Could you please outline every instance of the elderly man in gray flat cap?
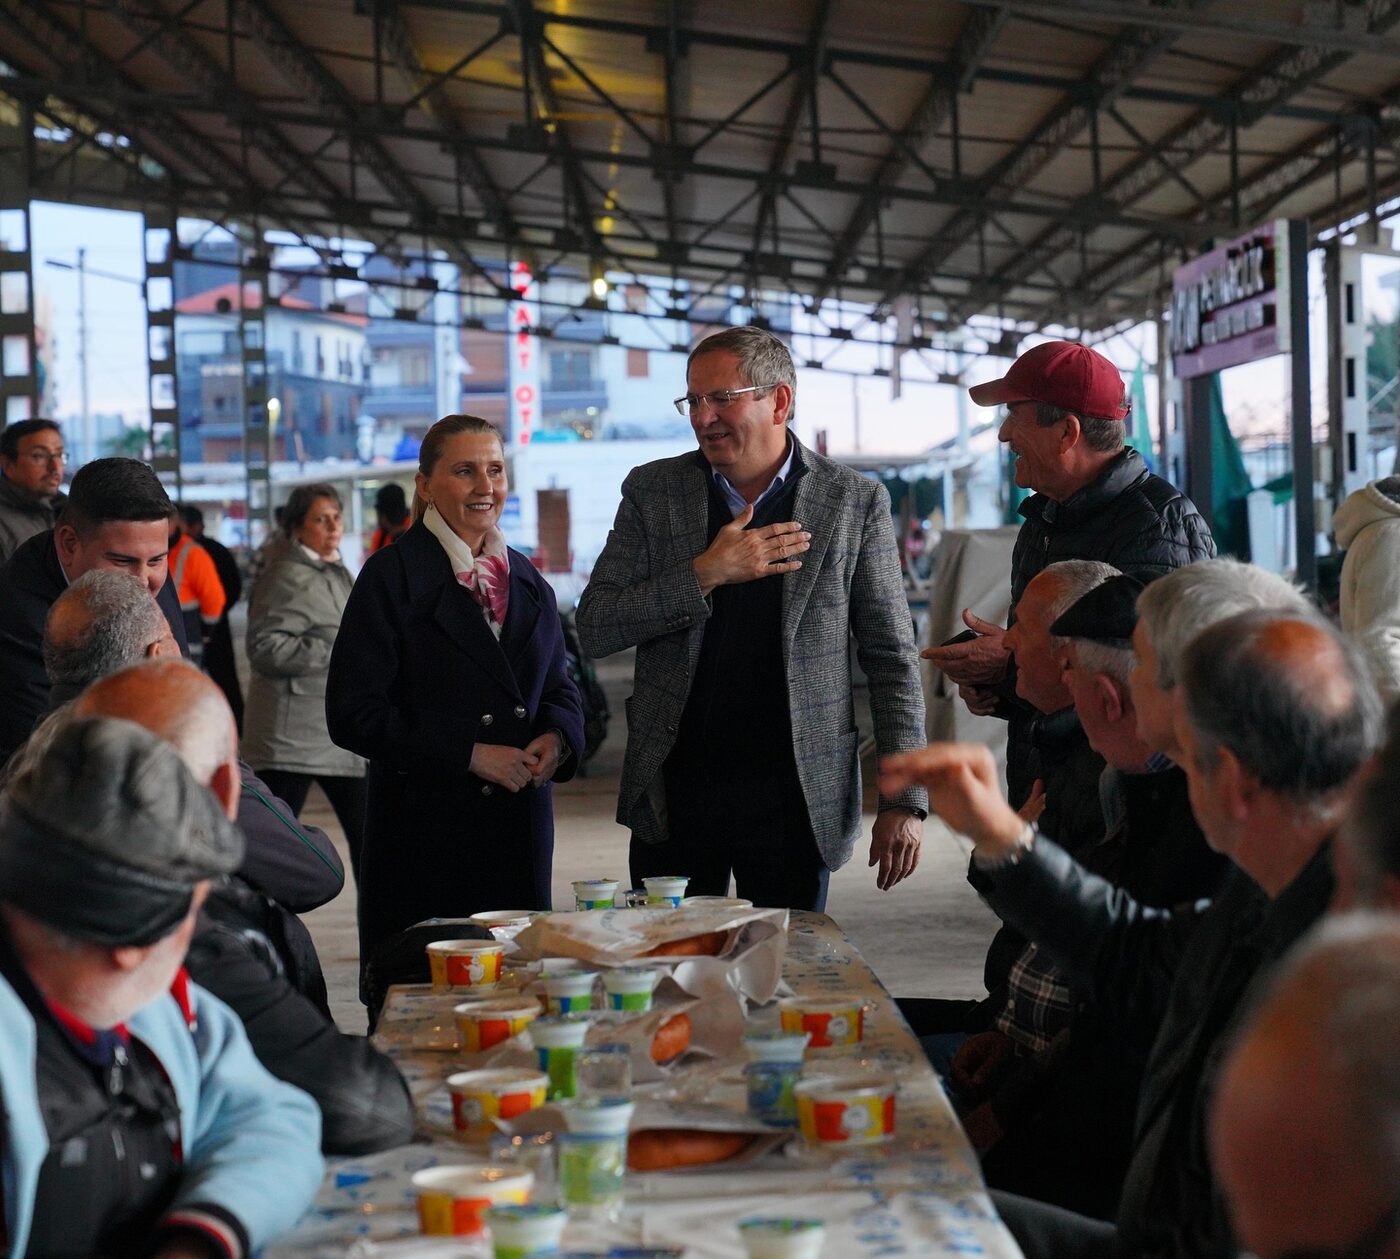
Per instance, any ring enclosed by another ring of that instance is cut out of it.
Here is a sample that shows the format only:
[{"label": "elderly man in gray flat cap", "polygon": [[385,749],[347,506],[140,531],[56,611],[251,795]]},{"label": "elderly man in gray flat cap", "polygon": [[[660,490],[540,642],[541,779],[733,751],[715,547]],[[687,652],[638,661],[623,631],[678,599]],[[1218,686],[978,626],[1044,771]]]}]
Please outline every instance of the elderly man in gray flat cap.
[{"label": "elderly man in gray flat cap", "polygon": [[238,868],[243,838],[169,745],[130,722],[98,718],[69,725],[0,798],[0,1166],[9,1255],[154,1255],[157,1259],[242,1258],[294,1224],[320,1184],[319,1112],[306,1094],[273,1078],[258,1063],[233,1012],[189,981],[181,964],[211,879]]}]

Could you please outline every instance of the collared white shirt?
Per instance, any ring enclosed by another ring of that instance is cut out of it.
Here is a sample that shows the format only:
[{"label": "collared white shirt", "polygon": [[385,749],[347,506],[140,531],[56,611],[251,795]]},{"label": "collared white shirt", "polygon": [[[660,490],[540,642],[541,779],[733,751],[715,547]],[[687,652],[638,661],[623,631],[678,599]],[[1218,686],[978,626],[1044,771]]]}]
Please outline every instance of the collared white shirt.
[{"label": "collared white shirt", "polygon": [[[787,435],[787,457],[772,481],[752,504],[756,512],[764,501],[780,490],[791,472],[795,451],[795,447],[790,431]],[[726,477],[719,470],[711,468],[711,472],[716,486],[731,512],[731,517],[736,517],[743,512],[749,504]]]}]

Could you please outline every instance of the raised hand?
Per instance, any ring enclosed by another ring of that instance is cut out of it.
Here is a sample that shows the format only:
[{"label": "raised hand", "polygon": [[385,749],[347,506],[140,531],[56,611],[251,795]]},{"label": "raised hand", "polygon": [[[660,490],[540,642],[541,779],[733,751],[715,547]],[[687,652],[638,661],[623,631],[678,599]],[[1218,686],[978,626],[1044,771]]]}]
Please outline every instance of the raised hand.
[{"label": "raised hand", "polygon": [[1006,630],[973,614],[970,609],[963,609],[963,621],[977,636],[971,640],[923,650],[922,655],[957,685],[980,688],[989,687],[1003,680],[1007,672],[1010,656],[1004,642]]},{"label": "raised hand", "polygon": [[722,527],[709,547],[692,562],[704,597],[721,585],[742,583],[771,575],[794,571],[801,567],[799,556],[809,548],[811,535],[797,522],[785,522],[751,530],[745,528],[754,516],[751,503],[734,520]]},{"label": "raised hand", "polygon": [[967,743],[936,743],[920,750],[887,757],[881,761],[880,789],[887,797],[918,783],[928,790],[931,809],[952,829],[967,836],[987,857],[996,857],[1015,850],[1027,824],[1002,797],[994,758],[985,746]]}]

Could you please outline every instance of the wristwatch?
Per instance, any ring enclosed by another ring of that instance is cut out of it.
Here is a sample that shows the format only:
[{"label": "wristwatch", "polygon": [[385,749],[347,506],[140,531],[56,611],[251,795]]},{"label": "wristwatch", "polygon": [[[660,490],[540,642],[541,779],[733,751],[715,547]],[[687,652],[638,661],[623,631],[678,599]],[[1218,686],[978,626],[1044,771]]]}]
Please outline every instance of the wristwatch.
[{"label": "wristwatch", "polygon": [[888,811],[897,809],[907,811],[921,821],[927,819],[928,815],[928,811],[918,806],[906,804],[895,804],[882,811]]},{"label": "wristwatch", "polygon": [[1027,822],[1015,845],[1008,851],[994,858],[982,857],[974,847],[972,860],[979,870],[990,873],[1010,868],[1018,864],[1032,848],[1039,833],[1037,825],[1033,822]]}]

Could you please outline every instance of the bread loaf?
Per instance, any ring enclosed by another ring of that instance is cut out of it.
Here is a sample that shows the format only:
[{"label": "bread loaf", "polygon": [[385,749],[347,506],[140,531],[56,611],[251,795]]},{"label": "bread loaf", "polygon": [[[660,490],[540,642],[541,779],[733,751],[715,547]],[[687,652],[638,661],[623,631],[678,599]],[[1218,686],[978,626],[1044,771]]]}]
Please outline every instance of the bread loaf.
[{"label": "bread loaf", "polygon": [[628,1143],[628,1168],[634,1171],[654,1171],[711,1164],[733,1158],[748,1148],[754,1138],[752,1134],[681,1129],[657,1129],[637,1132],[630,1135]]}]

